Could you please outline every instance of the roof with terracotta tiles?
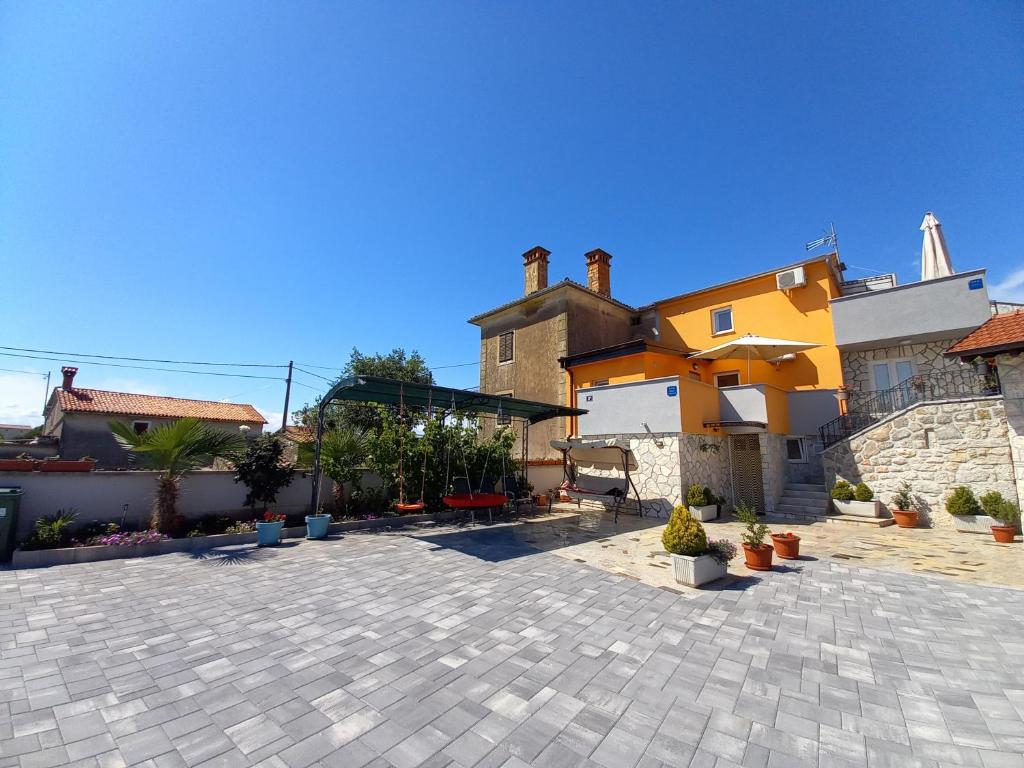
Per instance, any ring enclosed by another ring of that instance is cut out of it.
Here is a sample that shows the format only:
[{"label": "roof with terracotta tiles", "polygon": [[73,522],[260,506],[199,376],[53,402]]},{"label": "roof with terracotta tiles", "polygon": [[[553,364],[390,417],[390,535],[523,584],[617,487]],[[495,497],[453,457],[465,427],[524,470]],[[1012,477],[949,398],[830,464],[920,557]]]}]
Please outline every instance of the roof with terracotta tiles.
[{"label": "roof with terracotta tiles", "polygon": [[265,419],[252,405],[139,394],[86,389],[76,387],[71,389],[57,388],[53,393],[63,413],[91,413],[169,418],[181,418],[192,417],[208,421],[266,423]]},{"label": "roof with terracotta tiles", "polygon": [[1018,310],[1012,313],[995,315],[970,334],[949,349],[947,354],[963,356],[970,354],[980,354],[1024,349],[1024,310]]},{"label": "roof with terracotta tiles", "polygon": [[315,432],[311,427],[300,425],[288,425],[278,434],[282,437],[297,443],[308,443],[315,442]]}]

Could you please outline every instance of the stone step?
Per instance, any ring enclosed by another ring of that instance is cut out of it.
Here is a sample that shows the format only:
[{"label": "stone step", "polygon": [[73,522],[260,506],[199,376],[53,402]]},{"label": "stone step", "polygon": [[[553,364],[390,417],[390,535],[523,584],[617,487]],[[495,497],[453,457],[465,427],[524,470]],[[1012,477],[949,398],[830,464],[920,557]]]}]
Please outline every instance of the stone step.
[{"label": "stone step", "polygon": [[792,514],[825,515],[829,513],[828,508],[823,505],[819,506],[796,504],[781,503],[776,506],[776,510],[783,513]]},{"label": "stone step", "polygon": [[801,490],[794,488],[782,488],[782,496],[792,499],[807,499],[815,501],[826,502],[831,498],[822,490]]},{"label": "stone step", "polygon": [[830,514],[798,514],[788,513],[777,510],[766,515],[769,522],[783,523],[787,522],[798,523],[813,523],[846,524],[874,527],[887,527],[895,524],[895,520],[890,518],[873,518],[850,515]]},{"label": "stone step", "polygon": [[824,484],[789,483],[787,483],[784,488],[799,490],[820,491],[824,491]]}]

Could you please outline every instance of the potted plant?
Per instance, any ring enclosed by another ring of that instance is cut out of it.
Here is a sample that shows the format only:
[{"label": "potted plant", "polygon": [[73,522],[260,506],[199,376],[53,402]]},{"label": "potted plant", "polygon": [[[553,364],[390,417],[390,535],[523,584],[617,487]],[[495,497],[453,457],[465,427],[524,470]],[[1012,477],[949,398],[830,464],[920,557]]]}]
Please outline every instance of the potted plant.
[{"label": "potted plant", "polygon": [[746,531],[741,535],[746,564],[750,570],[766,571],[772,568],[773,547],[765,543],[765,539],[769,532],[768,526],[760,522],[756,510],[742,502],[736,506],[735,514],[738,520],[746,525]]},{"label": "potted plant", "polygon": [[974,495],[968,487],[956,488],[946,501],[946,510],[952,517],[955,529],[960,532],[987,534],[997,522],[992,513],[1007,500],[997,491],[990,491],[982,495],[979,499],[975,499]]},{"label": "potted plant", "polygon": [[551,490],[534,495],[534,504],[538,507],[551,507],[551,499],[554,494]]},{"label": "potted plant", "polygon": [[26,453],[23,453],[12,459],[0,459],[0,471],[30,472],[34,470],[37,462],[30,456]]},{"label": "potted plant", "polygon": [[862,482],[853,487],[845,480],[839,479],[832,488],[831,494],[833,501],[833,505],[838,513],[862,517],[880,517],[879,503],[874,500],[874,494],[871,488]]},{"label": "potted plant", "polygon": [[95,460],[91,457],[86,456],[78,460],[64,460],[59,457],[49,457],[39,464],[39,468],[41,472],[89,472],[94,468]]},{"label": "potted plant", "polygon": [[1001,504],[991,510],[990,515],[996,522],[990,527],[995,541],[1002,543],[1014,543],[1016,531],[1021,519],[1021,512],[1018,505],[1008,500],[1004,500]]},{"label": "potted plant", "polygon": [[711,520],[715,518],[717,513],[716,497],[709,487],[694,484],[689,487],[687,494],[687,506],[690,512],[697,520],[702,522]]},{"label": "potted plant", "polygon": [[850,386],[844,384],[837,387],[836,391],[835,396],[838,402],[842,403],[848,401],[851,390]]},{"label": "potted plant", "polygon": [[892,503],[895,508],[891,510],[894,518],[898,526],[902,528],[916,528],[918,524],[919,512],[913,508],[912,488],[909,483],[903,481],[899,490],[892,500]]},{"label": "potted plant", "polygon": [[263,519],[256,522],[257,540],[258,546],[273,546],[279,544],[281,539],[281,534],[285,520],[285,515],[281,514],[276,514],[268,511],[263,514]]},{"label": "potted plant", "polygon": [[676,582],[695,587],[726,576],[728,563],[736,554],[736,547],[727,541],[708,542],[703,526],[691,514],[684,506],[679,505],[674,508],[670,519],[662,535],[662,542],[666,550],[671,554]]},{"label": "potted plant", "polygon": [[782,559],[792,560],[799,559],[799,553],[800,537],[791,532],[788,532],[780,534],[772,533],[771,537],[776,554]]}]

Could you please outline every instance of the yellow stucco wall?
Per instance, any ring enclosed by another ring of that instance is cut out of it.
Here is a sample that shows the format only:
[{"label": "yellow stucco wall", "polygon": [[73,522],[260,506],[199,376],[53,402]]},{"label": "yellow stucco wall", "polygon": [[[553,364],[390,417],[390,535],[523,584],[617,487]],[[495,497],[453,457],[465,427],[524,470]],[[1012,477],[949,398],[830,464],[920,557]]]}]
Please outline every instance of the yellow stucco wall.
[{"label": "yellow stucco wall", "polygon": [[[785,390],[832,388],[842,385],[842,372],[839,353],[836,347],[829,300],[840,294],[834,276],[823,261],[804,265],[808,285],[785,292],[777,290],[773,274],[664,302],[658,306],[662,345],[699,350],[713,347],[748,333],[775,338],[816,343],[822,346],[798,354],[796,361],[776,365],[753,360],[749,378],[746,360],[718,360],[706,365],[706,381],[713,382],[713,373],[739,371],[741,383],[766,383]],[[712,334],[712,311],[729,306],[733,309],[733,333]]]},{"label": "yellow stucco wall", "polygon": [[718,421],[720,412],[719,401],[719,392],[717,388],[711,385],[693,380],[684,376],[679,379],[679,390],[682,432],[697,434],[714,434],[713,429],[704,427],[704,423]]},{"label": "yellow stucco wall", "polygon": [[789,426],[788,399],[785,391],[769,385],[764,387],[764,391],[768,418],[768,432],[780,434],[789,434]]}]

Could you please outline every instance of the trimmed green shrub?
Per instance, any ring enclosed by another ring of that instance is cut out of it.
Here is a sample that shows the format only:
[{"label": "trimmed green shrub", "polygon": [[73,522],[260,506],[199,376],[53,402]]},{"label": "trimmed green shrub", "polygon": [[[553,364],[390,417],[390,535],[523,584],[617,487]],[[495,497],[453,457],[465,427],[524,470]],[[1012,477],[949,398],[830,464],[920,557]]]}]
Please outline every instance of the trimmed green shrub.
[{"label": "trimmed green shrub", "polygon": [[855,497],[855,491],[848,481],[840,479],[836,481],[831,492],[831,496],[834,500],[843,501],[852,501]]},{"label": "trimmed green shrub", "polygon": [[981,496],[979,499],[980,504],[985,514],[996,519],[996,513],[1002,504],[1006,503],[1006,499],[997,491],[989,491]]},{"label": "trimmed green shrub", "polygon": [[688,510],[683,505],[679,505],[674,508],[670,519],[663,533],[662,538],[663,545],[668,552],[679,555],[698,556],[705,553],[709,548],[705,531],[701,523],[691,516]]},{"label": "trimmed green shrub", "polygon": [[856,501],[865,502],[871,502],[874,498],[874,492],[869,486],[862,482],[857,484],[854,490],[854,497]]},{"label": "trimmed green shrub", "polygon": [[990,510],[986,507],[986,512],[994,519],[1001,522],[1005,525],[1014,526],[1020,522],[1021,518],[1021,511],[1018,505],[1011,501],[1003,499],[999,504]]},{"label": "trimmed green shrub", "polygon": [[703,487],[698,484],[692,484],[689,488],[687,494],[687,506],[691,507],[696,506],[706,506],[716,504],[716,498],[713,492],[707,487]]},{"label": "trimmed green shrub", "polygon": [[971,489],[965,486],[960,486],[955,489],[946,502],[946,509],[948,513],[955,516],[976,515],[982,514],[982,509]]}]

